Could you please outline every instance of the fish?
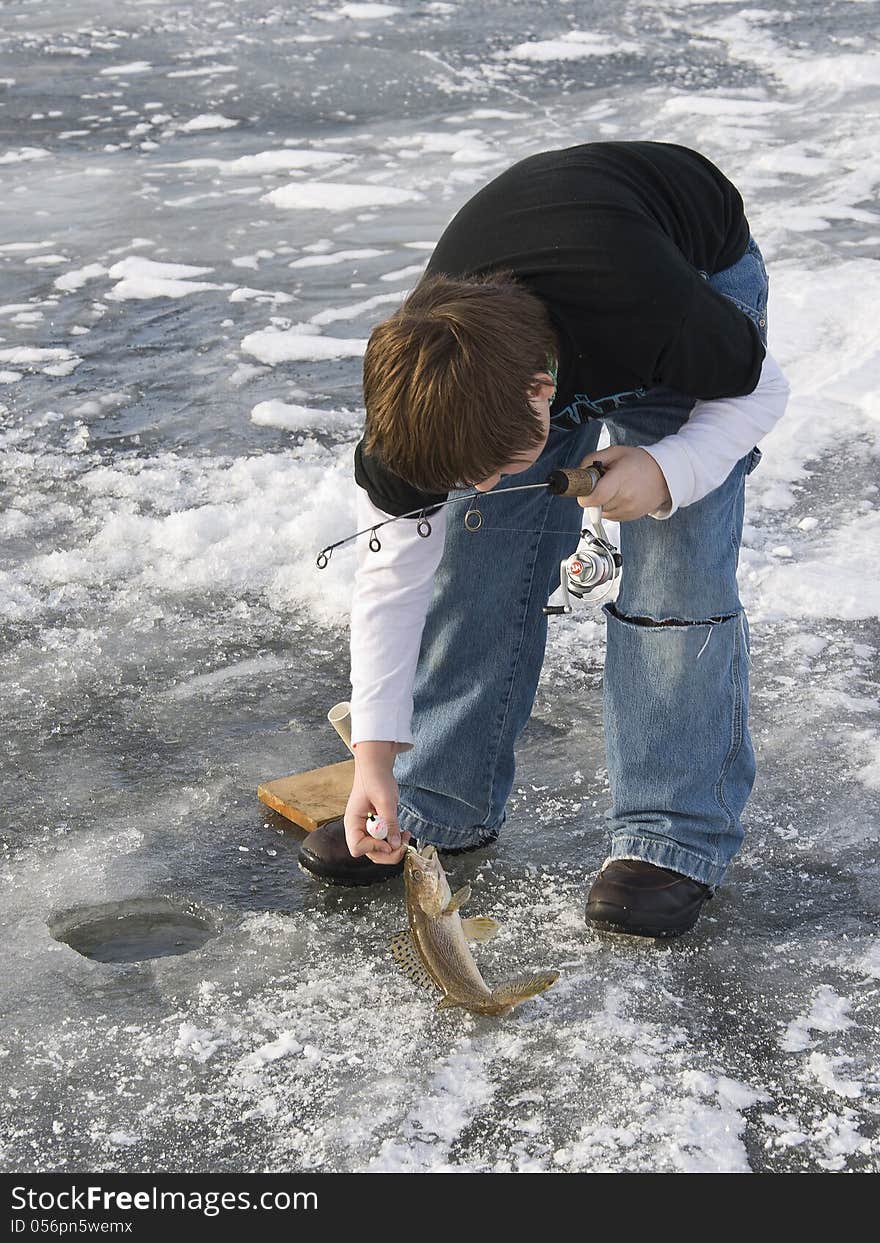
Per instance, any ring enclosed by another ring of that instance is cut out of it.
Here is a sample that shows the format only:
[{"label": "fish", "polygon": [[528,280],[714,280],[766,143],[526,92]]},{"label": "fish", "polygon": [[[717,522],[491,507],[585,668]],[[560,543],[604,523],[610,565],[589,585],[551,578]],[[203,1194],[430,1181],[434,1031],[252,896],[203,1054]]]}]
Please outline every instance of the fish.
[{"label": "fish", "polygon": [[500,931],[501,925],[487,916],[461,917],[459,910],[472,894],[467,884],[453,894],[435,847],[429,844],[419,849],[408,845],[404,868],[406,904],[408,927],[391,938],[391,956],[413,982],[425,988],[437,988],[443,993],[437,1009],[456,1007],[481,1015],[503,1016],[511,1012],[516,1005],[545,991],[559,978],[559,972],[550,970],[521,975],[508,980],[493,989],[485,983],[469,947],[469,942],[486,942]]}]

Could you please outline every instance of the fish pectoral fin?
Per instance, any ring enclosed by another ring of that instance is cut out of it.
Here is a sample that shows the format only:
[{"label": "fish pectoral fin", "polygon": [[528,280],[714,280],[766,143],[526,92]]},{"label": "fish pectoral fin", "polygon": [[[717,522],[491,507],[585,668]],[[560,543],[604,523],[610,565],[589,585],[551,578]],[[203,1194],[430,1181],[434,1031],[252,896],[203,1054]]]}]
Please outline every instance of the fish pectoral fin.
[{"label": "fish pectoral fin", "polygon": [[501,924],[489,917],[483,916],[468,917],[461,921],[462,930],[467,941],[474,942],[486,942],[496,935],[502,928]]},{"label": "fish pectoral fin", "polygon": [[437,1003],[436,1010],[458,1007],[461,1004],[456,999],[447,994]]},{"label": "fish pectoral fin", "polygon": [[415,985],[427,988],[436,988],[435,983],[423,964],[409,927],[391,937],[390,944],[391,954],[395,961]]},{"label": "fish pectoral fin", "polygon": [[449,902],[441,914],[445,915],[452,914],[460,908],[471,897],[471,886],[466,884],[454,893],[451,897]]},{"label": "fish pectoral fin", "polygon": [[516,977],[503,983],[492,991],[492,999],[499,1005],[512,1007],[545,991],[559,978],[559,971],[546,971]]}]

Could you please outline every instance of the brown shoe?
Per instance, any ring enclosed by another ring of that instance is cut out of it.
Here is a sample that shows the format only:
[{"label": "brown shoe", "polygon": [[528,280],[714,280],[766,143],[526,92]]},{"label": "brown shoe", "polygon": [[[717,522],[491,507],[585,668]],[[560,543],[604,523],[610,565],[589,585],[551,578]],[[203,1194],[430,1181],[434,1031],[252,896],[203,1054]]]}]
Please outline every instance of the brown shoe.
[{"label": "brown shoe", "polygon": [[388,865],[374,863],[365,856],[352,857],[346,843],[343,818],[337,818],[326,823],[308,835],[301,845],[298,858],[299,866],[318,878],[340,885],[363,886],[385,882],[403,873],[404,861]]},{"label": "brown shoe", "polygon": [[613,860],[605,865],[591,888],[586,904],[586,921],[591,927],[604,931],[651,937],[675,937],[690,930],[696,923],[704,903],[713,896],[715,889],[674,871],[639,860]]}]

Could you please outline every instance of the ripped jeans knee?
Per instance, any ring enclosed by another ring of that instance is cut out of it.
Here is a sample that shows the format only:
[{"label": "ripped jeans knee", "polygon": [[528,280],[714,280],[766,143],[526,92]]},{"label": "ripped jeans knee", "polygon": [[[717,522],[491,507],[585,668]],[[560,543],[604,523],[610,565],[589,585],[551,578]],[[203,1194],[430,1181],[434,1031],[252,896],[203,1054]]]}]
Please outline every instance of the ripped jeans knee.
[{"label": "ripped jeans knee", "polygon": [[615,604],[611,602],[608,606],[609,611],[620,620],[633,624],[654,627],[672,627],[695,626],[720,623],[731,620],[738,614],[735,613],[710,617],[705,619],[691,620],[684,620],[675,618],[655,619],[645,616],[623,614],[617,609]]},{"label": "ripped jeans knee", "polygon": [[712,616],[704,619],[692,619],[668,618],[657,619],[647,616],[626,614],[620,611],[613,602],[606,606],[607,612],[618,620],[632,625],[653,628],[666,628],[679,629],[691,627],[702,627],[709,626],[709,630],[705,641],[697,654],[698,659],[702,655],[711,639],[714,627],[733,620],[738,616],[743,616],[742,610],[736,613]]}]

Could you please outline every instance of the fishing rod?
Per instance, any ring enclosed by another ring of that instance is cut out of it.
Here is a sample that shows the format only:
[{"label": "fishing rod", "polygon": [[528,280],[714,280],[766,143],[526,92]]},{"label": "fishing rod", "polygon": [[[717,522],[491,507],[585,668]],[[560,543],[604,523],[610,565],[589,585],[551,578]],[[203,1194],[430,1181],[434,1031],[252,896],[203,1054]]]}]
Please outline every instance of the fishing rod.
[{"label": "fishing rod", "polygon": [[[623,573],[621,552],[610,542],[602,521],[601,507],[585,507],[586,524],[579,533],[582,541],[576,552],[560,562],[560,584],[564,604],[558,606],[544,605],[543,613],[548,616],[572,613],[570,597],[587,598],[596,605],[608,597]],[[503,494],[524,490],[547,489],[554,495],[563,498],[586,498],[595,488],[607,470],[599,460],[586,467],[557,469],[552,471],[544,483],[515,486],[503,489]],[[379,552],[382,546],[376,532],[385,525],[406,519],[418,518],[416,529],[419,537],[428,538],[433,530],[425,510],[429,507],[421,507],[370,526],[323,548],[317,556],[317,569],[326,569],[334,550],[369,532],[369,550]],[[464,525],[468,531],[475,532],[482,526],[483,518],[479,509],[472,505],[465,514]],[[434,510],[465,501],[473,501],[477,496],[492,497],[493,491],[482,493],[476,491],[452,498],[429,508]],[[537,534],[550,534],[554,532],[541,531]]]}]

